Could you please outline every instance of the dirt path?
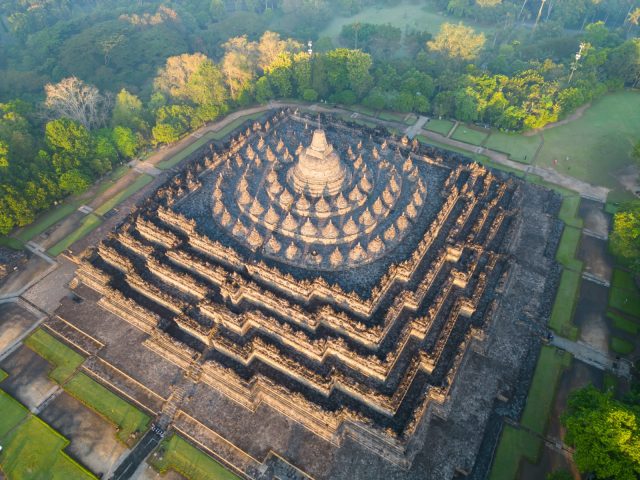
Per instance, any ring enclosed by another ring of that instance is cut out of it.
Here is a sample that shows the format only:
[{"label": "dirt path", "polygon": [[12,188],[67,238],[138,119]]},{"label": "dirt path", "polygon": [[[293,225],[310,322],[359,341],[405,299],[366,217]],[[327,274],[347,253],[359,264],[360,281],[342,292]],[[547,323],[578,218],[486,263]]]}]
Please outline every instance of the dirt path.
[{"label": "dirt path", "polygon": [[448,145],[473,153],[481,154],[486,156],[496,163],[503,165],[512,169],[537,175],[546,181],[577,192],[583,197],[599,201],[605,203],[609,189],[598,186],[594,186],[570,176],[561,174],[552,169],[533,165],[524,164],[510,160],[506,154],[488,149],[488,148],[472,145],[446,137],[440,134],[422,129],[421,135],[430,138],[439,143]]},{"label": "dirt path", "polygon": [[523,133],[524,136],[533,136],[546,130],[554,128],[558,126],[564,125],[582,117],[585,111],[591,106],[591,102],[588,103],[578,108],[571,114],[567,117],[561,120],[554,122],[548,124],[541,128],[533,130],[528,131]]}]

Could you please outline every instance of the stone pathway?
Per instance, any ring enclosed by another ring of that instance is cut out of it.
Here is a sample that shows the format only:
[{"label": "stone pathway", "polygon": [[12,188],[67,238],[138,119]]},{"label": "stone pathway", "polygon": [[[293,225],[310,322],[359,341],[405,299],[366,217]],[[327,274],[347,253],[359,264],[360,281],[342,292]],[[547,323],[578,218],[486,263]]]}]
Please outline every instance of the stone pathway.
[{"label": "stone pathway", "polygon": [[631,365],[629,361],[625,359],[613,359],[604,353],[581,341],[574,341],[558,336],[554,336],[550,343],[552,345],[570,353],[577,359],[585,363],[601,370],[610,372],[620,377],[630,378],[631,369]]},{"label": "stone pathway", "polygon": [[422,129],[423,127],[429,119],[429,118],[424,116],[420,116],[417,122],[413,125],[408,127],[405,131],[405,133],[409,139],[413,139]]}]

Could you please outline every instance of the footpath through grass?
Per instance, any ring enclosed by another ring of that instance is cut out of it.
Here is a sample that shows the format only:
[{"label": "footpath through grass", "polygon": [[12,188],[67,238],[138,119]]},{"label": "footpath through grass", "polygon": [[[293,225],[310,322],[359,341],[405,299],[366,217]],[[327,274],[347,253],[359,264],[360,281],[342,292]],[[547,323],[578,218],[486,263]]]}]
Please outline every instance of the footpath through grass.
[{"label": "footpath through grass", "polygon": [[68,480],[96,479],[94,475],[65,454],[63,450],[69,444],[68,440],[40,419],[30,413],[28,409],[4,391],[0,389],[0,443],[3,448],[0,454],[0,469],[9,479],[53,479]]},{"label": "footpath through grass", "polygon": [[585,111],[582,117],[566,124],[544,131],[544,144],[538,156],[536,163],[541,166],[554,168],[562,174],[566,174],[596,185],[601,185],[611,188],[622,189],[613,175],[620,169],[633,163],[631,152],[640,132],[640,92],[622,91],[609,94],[595,101],[592,106]]},{"label": "footpath through grass", "polygon": [[521,134],[513,133],[506,133],[498,131],[493,131],[484,145],[489,149],[505,153],[509,155],[510,159],[522,163],[531,164],[542,141],[539,135],[525,136]]},{"label": "footpath through grass", "polygon": [[163,474],[172,469],[177,472],[188,480],[238,480],[240,478],[225,468],[211,457],[189,443],[180,436],[174,434],[164,440],[157,451],[161,452],[161,456],[154,455],[151,460],[151,465]]},{"label": "footpath through grass", "polygon": [[93,213],[91,213],[82,219],[80,227],[75,230],[53,246],[47,251],[49,255],[55,257],[70,247],[74,243],[87,235],[102,224],[102,219]]},{"label": "footpath through grass", "polygon": [[142,174],[132,183],[125,189],[120,191],[97,208],[96,207],[95,213],[101,216],[105,214],[113,208],[123,202],[128,198],[141,189],[153,180],[153,177],[147,174]]}]

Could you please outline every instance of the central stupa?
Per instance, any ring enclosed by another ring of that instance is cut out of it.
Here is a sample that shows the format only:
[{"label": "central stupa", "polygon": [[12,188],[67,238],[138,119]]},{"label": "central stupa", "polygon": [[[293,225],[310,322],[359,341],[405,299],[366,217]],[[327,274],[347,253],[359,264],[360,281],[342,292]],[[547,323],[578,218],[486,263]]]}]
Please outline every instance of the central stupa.
[{"label": "central stupa", "polygon": [[296,192],[318,197],[325,195],[335,195],[341,190],[347,171],[340,158],[331,145],[327,141],[324,130],[318,129],[314,131],[310,146],[300,152],[297,163],[290,169],[289,179]]}]

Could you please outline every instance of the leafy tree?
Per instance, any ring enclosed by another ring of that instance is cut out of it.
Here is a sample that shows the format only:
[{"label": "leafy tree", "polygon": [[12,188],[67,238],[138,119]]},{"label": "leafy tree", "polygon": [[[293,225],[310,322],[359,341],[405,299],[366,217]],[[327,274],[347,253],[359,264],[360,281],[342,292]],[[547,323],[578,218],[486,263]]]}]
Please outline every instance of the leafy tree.
[{"label": "leafy tree", "polygon": [[113,130],[112,135],[112,139],[119,153],[126,158],[132,158],[136,155],[140,145],[139,139],[132,130],[126,127],[116,126]]},{"label": "leafy tree", "polygon": [[262,76],[256,82],[254,91],[256,100],[260,103],[265,103],[274,97],[268,77]]},{"label": "leafy tree", "polygon": [[117,95],[115,99],[115,103],[112,116],[112,124],[115,126],[122,126],[131,129],[143,132],[147,130],[147,126],[143,116],[144,111],[142,101],[136,96],[124,89],[122,89]]},{"label": "leafy tree", "polygon": [[633,158],[640,164],[640,141],[638,141],[635,145],[633,149],[632,154]]},{"label": "leafy tree", "polygon": [[613,253],[623,259],[628,266],[638,273],[640,273],[640,201],[637,200],[626,204],[614,215],[613,230],[610,239],[610,247]]},{"label": "leafy tree", "polygon": [[8,155],[9,151],[8,144],[5,142],[0,140],[0,168],[6,168],[9,166],[9,162]]},{"label": "leafy tree", "polygon": [[590,386],[573,392],[568,399],[568,409],[562,420],[567,429],[566,441],[575,447],[574,460],[581,472],[592,472],[599,479],[636,480],[640,474],[640,436],[639,411],[638,407],[625,404],[613,399],[611,393],[603,393]]},{"label": "leafy tree", "polygon": [[66,172],[61,175],[59,183],[61,189],[66,192],[72,194],[79,194],[83,192],[89,187],[91,183],[87,176],[78,170],[74,169]]},{"label": "leafy tree", "polygon": [[485,37],[483,33],[476,34],[472,28],[460,23],[458,24],[444,23],[434,40],[427,42],[427,46],[431,51],[440,53],[450,58],[465,60],[472,60],[477,57],[485,42]]},{"label": "leafy tree", "polygon": [[48,144],[55,149],[59,149],[71,155],[82,158],[86,158],[89,154],[91,147],[91,137],[89,131],[81,124],[75,121],[65,118],[54,120],[48,122],[45,127],[45,137]]}]

